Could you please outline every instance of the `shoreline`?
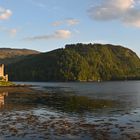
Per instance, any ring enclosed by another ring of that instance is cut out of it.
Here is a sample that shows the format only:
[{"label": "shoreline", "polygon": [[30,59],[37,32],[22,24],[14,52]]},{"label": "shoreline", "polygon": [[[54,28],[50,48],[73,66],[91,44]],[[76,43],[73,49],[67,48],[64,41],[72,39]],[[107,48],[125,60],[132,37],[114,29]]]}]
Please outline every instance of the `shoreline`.
[{"label": "shoreline", "polygon": [[36,89],[30,88],[33,86],[3,86],[1,87],[0,85],[0,92],[6,92],[11,93],[15,92],[24,93],[28,92],[33,93],[33,92],[37,93],[38,91]]},{"label": "shoreline", "polygon": [[33,85],[23,85],[25,84],[22,85],[18,84],[20,85],[15,85],[3,86],[0,85],[0,89],[1,88],[14,87],[33,87]]},{"label": "shoreline", "polygon": [[103,82],[122,82],[129,81],[127,82],[132,81],[140,81],[140,79],[131,79],[129,80],[126,79],[122,80],[106,80],[92,81],[83,81],[85,80],[81,81],[11,81],[15,83],[17,82],[18,83],[75,83],[73,82],[78,83],[96,83],[100,82],[98,83]]}]

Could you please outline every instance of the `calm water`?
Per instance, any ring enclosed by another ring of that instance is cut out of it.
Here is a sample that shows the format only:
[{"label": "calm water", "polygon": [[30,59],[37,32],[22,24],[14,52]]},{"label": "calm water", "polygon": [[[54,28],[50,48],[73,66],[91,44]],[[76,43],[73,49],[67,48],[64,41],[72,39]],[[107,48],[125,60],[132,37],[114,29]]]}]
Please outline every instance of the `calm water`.
[{"label": "calm water", "polygon": [[131,109],[135,109],[140,108],[140,81],[123,81],[121,82],[110,82],[92,83],[80,83],[76,82],[66,83],[41,83],[43,82],[37,83],[33,83],[27,82],[24,84],[28,84],[35,85],[35,88],[46,91],[48,93],[55,93],[71,95],[84,96],[88,97],[92,99],[101,99],[117,101],[123,109],[127,109],[131,111]]},{"label": "calm water", "polygon": [[47,139],[78,140],[76,139],[83,140],[106,139],[110,140],[115,139],[124,139],[128,140],[133,138],[140,139],[140,81],[125,81],[121,82],[117,82],[83,83],[74,82],[66,83],[59,83],[55,82],[51,83],[47,82],[15,82],[21,84],[26,84],[33,85],[32,90],[24,90],[18,89],[1,91],[0,96],[0,133],[1,137],[0,138],[5,140],[16,139],[28,140],[32,139],[41,140]]}]

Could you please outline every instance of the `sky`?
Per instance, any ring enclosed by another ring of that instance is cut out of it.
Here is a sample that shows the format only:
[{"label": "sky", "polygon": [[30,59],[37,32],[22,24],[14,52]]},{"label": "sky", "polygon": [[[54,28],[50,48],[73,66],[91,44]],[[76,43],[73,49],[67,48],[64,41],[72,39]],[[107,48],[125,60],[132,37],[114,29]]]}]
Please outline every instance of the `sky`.
[{"label": "sky", "polygon": [[98,43],[109,44],[122,45],[131,49],[137,53],[140,57],[140,0],[0,0],[0,47],[3,48],[7,47],[14,48],[25,48],[32,49],[44,52],[63,47],[67,44],[80,43]]}]

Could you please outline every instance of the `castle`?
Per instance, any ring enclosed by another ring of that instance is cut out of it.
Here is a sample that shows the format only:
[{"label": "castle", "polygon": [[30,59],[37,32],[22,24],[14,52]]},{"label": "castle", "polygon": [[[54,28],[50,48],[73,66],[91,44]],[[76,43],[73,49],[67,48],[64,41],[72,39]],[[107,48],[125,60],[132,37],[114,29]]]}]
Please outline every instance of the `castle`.
[{"label": "castle", "polygon": [[0,81],[8,81],[8,75],[6,75],[8,74],[4,75],[4,64],[0,64]]}]

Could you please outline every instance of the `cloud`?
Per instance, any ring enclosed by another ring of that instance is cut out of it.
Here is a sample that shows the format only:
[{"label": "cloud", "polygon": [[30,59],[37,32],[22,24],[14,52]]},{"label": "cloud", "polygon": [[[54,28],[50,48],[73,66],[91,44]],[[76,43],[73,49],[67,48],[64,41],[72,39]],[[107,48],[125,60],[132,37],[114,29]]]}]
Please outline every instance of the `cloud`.
[{"label": "cloud", "polygon": [[14,28],[9,29],[9,28],[1,26],[0,25],[0,30],[1,32],[5,32],[6,33],[12,37],[15,37],[17,35],[18,29]]},{"label": "cloud", "polygon": [[65,26],[65,24],[69,26],[73,26],[79,24],[80,22],[78,19],[70,18],[68,19],[67,19],[60,21],[56,21],[51,24],[54,26],[60,26],[64,24]]},{"label": "cloud", "polygon": [[54,26],[59,26],[63,24],[63,21],[56,21],[51,24]]},{"label": "cloud", "polygon": [[17,34],[18,30],[14,28],[9,30],[8,29],[8,33],[9,33],[11,37],[15,37]]},{"label": "cloud", "polygon": [[140,27],[140,10],[134,9],[132,9],[128,11],[127,15],[124,16],[126,17],[121,20],[125,23],[125,24],[130,25],[137,27]]},{"label": "cloud", "polygon": [[57,39],[66,39],[70,38],[71,34],[72,33],[68,30],[59,30],[55,31],[53,34],[47,35],[43,35],[31,37],[26,38],[25,40],[29,41],[38,40],[44,40]]},{"label": "cloud", "polygon": [[0,20],[6,20],[10,18],[12,14],[12,11],[10,9],[6,9],[2,7],[0,7]]},{"label": "cloud", "polygon": [[68,19],[64,21],[70,26],[76,25],[79,24],[79,20],[75,19]]},{"label": "cloud", "polygon": [[115,3],[114,0],[102,0],[102,1],[99,5],[93,6],[88,10],[88,13],[91,18],[95,20],[102,21],[118,20],[122,22],[123,24],[132,25],[130,26],[140,27],[140,1],[138,0],[115,0]]}]

